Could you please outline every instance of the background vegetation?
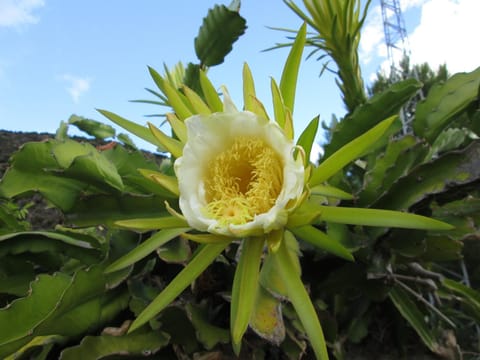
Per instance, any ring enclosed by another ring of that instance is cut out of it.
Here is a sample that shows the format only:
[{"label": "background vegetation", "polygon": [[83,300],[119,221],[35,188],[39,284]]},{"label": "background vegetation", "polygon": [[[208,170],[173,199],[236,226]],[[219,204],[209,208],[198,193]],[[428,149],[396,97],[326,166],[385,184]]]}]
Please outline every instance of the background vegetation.
[{"label": "background vegetation", "polygon": [[[322,196],[324,204],[406,211],[429,216],[455,225],[455,230],[440,232],[335,224],[326,220],[317,226],[355,255],[354,263],[306,245],[300,247],[302,278],[319,315],[332,358],[390,358],[437,357],[449,359],[471,359],[480,357],[480,250],[479,233],[480,211],[480,70],[449,76],[445,67],[435,74],[425,65],[411,65],[404,59],[401,78],[391,80],[382,75],[369,91],[365,89],[358,62],[358,41],[368,5],[362,9],[359,1],[304,1],[305,11],[292,1],[284,2],[311,27],[308,45],[321,52],[337,67],[338,85],[349,113],[343,118],[323,126],[329,135],[320,163],[326,161],[333,153],[386,118],[399,113],[424,85],[424,98],[408,109],[412,119],[410,130],[406,133],[399,122],[366,154],[330,179],[330,183],[352,196]],[[118,134],[112,126],[74,116],[60,126],[55,138],[23,145],[11,158],[9,166],[0,183],[0,358],[69,359],[137,358],[178,359],[220,359],[233,357],[228,324],[229,295],[237,261],[235,245],[229,248],[175,302],[139,331],[126,333],[131,322],[189,261],[196,246],[180,237],[154,248],[148,256],[118,272],[104,273],[105,268],[156,233],[141,228],[134,232],[119,225],[118,220],[158,217],[167,214],[161,205],[172,196],[136,171],[142,169],[173,174],[170,160],[144,155],[125,134]],[[199,70],[221,64],[237,38],[245,31],[245,20],[239,15],[236,1],[228,7],[218,5],[208,12],[194,44],[200,64],[177,65],[173,70],[165,69],[164,78],[177,89],[183,84],[201,92]],[[251,359],[312,358],[312,352],[305,337],[305,332],[290,304],[283,303],[283,316],[277,313],[275,331],[263,331],[257,323],[244,339],[241,357]],[[33,192],[63,214],[61,223],[51,228],[33,229],[28,217]],[[104,143],[96,146],[68,138],[68,127],[75,126]],[[155,99],[140,101],[169,107],[164,87],[148,91]],[[145,137],[152,136],[142,127],[131,123],[133,129]],[[155,81],[158,72],[149,69]],[[421,76],[411,77],[413,70]]]}]

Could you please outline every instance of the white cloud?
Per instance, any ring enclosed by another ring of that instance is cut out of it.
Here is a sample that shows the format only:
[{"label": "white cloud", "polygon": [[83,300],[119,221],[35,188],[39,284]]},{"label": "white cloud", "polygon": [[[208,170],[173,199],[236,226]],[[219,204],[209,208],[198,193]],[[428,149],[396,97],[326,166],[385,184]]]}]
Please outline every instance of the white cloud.
[{"label": "white cloud", "polygon": [[471,71],[480,65],[480,50],[478,34],[476,26],[480,12],[480,0],[429,0],[423,4],[420,24],[409,36],[412,63],[419,63],[428,62],[434,69],[446,62],[448,70],[452,73],[463,71]]},{"label": "white cloud", "polygon": [[423,5],[427,0],[400,0],[400,7],[402,11],[406,11],[412,8],[418,7]]},{"label": "white cloud", "polygon": [[78,104],[80,97],[90,89],[92,79],[88,78],[84,78],[68,74],[64,74],[62,77],[63,80],[69,83],[69,85],[66,89],[71,96],[74,102]]},{"label": "white cloud", "polygon": [[43,0],[0,0],[0,27],[17,27],[23,25],[29,24],[33,24],[38,23],[39,19],[34,13],[35,10],[44,6],[46,2]]},{"label": "white cloud", "polygon": [[362,30],[359,55],[363,64],[368,64],[374,56],[386,56],[386,48],[384,42],[384,34],[381,10],[380,6],[370,7],[367,20]]},{"label": "white cloud", "polygon": [[[414,29],[408,29],[407,51],[410,51],[411,62],[417,64],[426,62],[434,69],[445,62],[450,73],[473,70],[480,65],[480,46],[475,46],[478,42],[478,32],[474,29],[480,10],[480,0],[400,0],[400,5],[404,17],[409,16],[409,9],[420,8],[421,14],[418,26]],[[362,39],[360,45],[360,57],[363,65],[367,65],[374,57],[382,63],[380,68],[387,72],[390,66],[387,57],[382,17],[380,6],[371,7],[367,20],[362,32]],[[397,62],[402,56],[403,52],[394,50],[394,56]]]}]

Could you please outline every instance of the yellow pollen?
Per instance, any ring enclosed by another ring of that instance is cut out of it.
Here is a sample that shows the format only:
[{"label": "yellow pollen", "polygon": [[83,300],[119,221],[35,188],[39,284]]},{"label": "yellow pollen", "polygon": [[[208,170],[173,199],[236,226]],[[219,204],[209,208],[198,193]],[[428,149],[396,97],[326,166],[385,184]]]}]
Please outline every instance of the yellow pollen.
[{"label": "yellow pollen", "polygon": [[226,149],[211,160],[204,177],[207,204],[206,211],[209,216],[220,221],[222,225],[235,224],[243,224],[253,220],[255,215],[267,212],[274,205],[283,185],[283,167],[281,159],[273,149],[260,139],[249,137],[237,137],[230,148]]}]

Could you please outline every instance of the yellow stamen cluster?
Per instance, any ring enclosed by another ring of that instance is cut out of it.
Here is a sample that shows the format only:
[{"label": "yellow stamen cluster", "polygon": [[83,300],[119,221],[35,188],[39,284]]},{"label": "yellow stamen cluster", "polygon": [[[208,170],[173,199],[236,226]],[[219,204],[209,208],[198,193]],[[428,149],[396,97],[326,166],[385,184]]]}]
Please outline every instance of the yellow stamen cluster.
[{"label": "yellow stamen cluster", "polygon": [[255,215],[267,212],[274,204],[281,191],[283,183],[283,168],[282,161],[278,154],[261,139],[242,136],[235,139],[231,147],[225,150],[213,158],[210,163],[204,177],[207,205],[206,210],[209,216],[218,220],[223,224],[243,224],[253,220]]}]

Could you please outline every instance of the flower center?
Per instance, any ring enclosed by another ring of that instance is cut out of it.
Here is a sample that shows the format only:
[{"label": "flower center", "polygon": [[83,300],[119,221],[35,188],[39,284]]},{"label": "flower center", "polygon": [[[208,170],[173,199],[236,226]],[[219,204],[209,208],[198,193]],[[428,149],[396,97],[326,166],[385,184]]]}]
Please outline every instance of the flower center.
[{"label": "flower center", "polygon": [[225,150],[212,159],[205,175],[205,185],[207,205],[206,210],[208,216],[218,220],[224,225],[229,224],[243,224],[253,220],[255,215],[267,212],[274,204],[282,189],[283,181],[283,166],[280,158],[273,149],[260,139],[248,137],[237,137],[231,147]]}]

